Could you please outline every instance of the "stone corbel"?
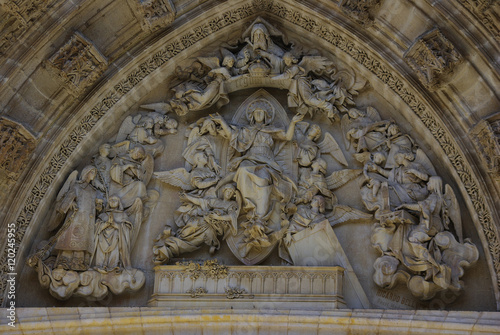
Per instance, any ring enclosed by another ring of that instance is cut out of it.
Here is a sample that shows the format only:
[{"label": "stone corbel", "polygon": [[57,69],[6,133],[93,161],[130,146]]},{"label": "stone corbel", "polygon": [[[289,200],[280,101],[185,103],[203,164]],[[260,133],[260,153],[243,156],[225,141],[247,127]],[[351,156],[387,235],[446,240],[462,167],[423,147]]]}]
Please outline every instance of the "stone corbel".
[{"label": "stone corbel", "polygon": [[500,183],[500,112],[492,115],[482,120],[472,129],[470,134],[473,140],[473,142],[481,156],[486,167],[493,179]]},{"label": "stone corbel", "polygon": [[83,94],[88,88],[94,84],[108,67],[108,60],[97,49],[92,42],[87,39],[80,32],[76,32],[58,51],[47,60],[46,67],[65,82],[66,86],[71,95],[78,96]]},{"label": "stone corbel", "polygon": [[341,0],[339,5],[344,14],[345,14],[354,20],[359,24],[365,27],[371,26],[374,22],[373,15],[374,11],[380,6],[381,0]]},{"label": "stone corbel", "polygon": [[414,71],[420,80],[429,90],[433,91],[441,87],[448,82],[449,76],[459,64],[463,62],[463,58],[450,41],[436,28],[420,36],[405,53],[403,57],[406,62]]},{"label": "stone corbel", "polygon": [[16,181],[19,177],[24,169],[35,147],[35,136],[22,125],[16,122],[3,117],[0,120],[0,183],[3,183],[11,181]]},{"label": "stone corbel", "polygon": [[176,11],[173,2],[170,0],[127,0],[134,14],[140,23],[141,27],[144,31],[153,31],[157,29],[168,27],[174,20],[176,15]]}]

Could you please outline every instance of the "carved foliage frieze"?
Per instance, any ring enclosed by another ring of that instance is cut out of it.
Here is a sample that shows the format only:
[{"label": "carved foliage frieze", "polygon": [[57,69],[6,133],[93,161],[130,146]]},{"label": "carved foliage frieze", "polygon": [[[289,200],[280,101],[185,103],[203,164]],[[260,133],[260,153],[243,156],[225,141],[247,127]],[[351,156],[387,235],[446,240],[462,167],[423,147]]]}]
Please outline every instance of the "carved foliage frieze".
[{"label": "carved foliage frieze", "polygon": [[446,83],[447,78],[459,64],[464,60],[451,42],[437,29],[433,29],[418,38],[408,50],[404,53],[404,59],[416,73],[420,81],[430,90],[434,90]]},{"label": "carved foliage frieze", "polygon": [[35,139],[33,135],[21,125],[15,122],[5,118],[0,118],[0,169],[9,180],[17,180],[25,167],[31,154],[35,147]]},{"label": "carved foliage frieze", "polygon": [[374,11],[380,6],[382,0],[341,0],[339,5],[343,12],[354,20],[358,23],[364,26],[369,26],[374,23],[373,15]]},{"label": "carved foliage frieze", "polygon": [[141,25],[141,28],[145,31],[152,31],[169,26],[175,20],[176,11],[173,2],[170,0],[129,0],[129,4]]},{"label": "carved foliage frieze", "polygon": [[471,133],[476,147],[481,154],[483,160],[488,169],[488,171],[495,179],[500,181],[500,113],[498,113],[478,123],[473,129]]},{"label": "carved foliage frieze", "polygon": [[76,96],[80,96],[89,87],[94,84],[108,67],[108,61],[97,49],[93,44],[80,33],[76,32],[55,54],[50,57],[46,63],[47,67],[54,71],[65,83],[70,93]]}]

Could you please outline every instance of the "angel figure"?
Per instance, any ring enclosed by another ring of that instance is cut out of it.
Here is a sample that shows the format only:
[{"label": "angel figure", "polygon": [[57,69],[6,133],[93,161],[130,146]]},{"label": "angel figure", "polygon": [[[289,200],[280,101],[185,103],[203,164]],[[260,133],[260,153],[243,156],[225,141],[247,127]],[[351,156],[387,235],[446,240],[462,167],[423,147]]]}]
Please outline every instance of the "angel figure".
[{"label": "angel figure", "polygon": [[84,271],[88,269],[90,265],[92,255],[94,251],[94,234],[96,214],[96,200],[97,190],[91,185],[97,173],[96,168],[92,166],[87,166],[82,170],[79,181],[77,178],[78,171],[74,171],[68,178],[58,195],[56,201],[56,208],[50,220],[48,230],[51,231],[58,227],[64,219],[63,225],[53,238],[49,244],[55,243],[54,249],[58,251],[57,259],[54,267],[66,270]]},{"label": "angel figure", "polygon": [[101,271],[111,271],[122,268],[131,268],[130,254],[131,248],[133,225],[130,219],[123,209],[120,200],[117,196],[111,196],[108,200],[108,209],[98,217],[96,224],[96,250],[94,255],[96,268]]},{"label": "angel figure", "polygon": [[[209,107],[215,104],[219,107],[223,106],[229,102],[228,96],[224,89],[223,82],[231,78],[231,75],[227,68],[218,66],[218,64],[214,64],[212,69],[205,78],[207,84],[192,82],[186,82],[174,87],[175,97],[169,101],[172,109],[176,114],[181,116],[186,114],[190,111],[198,111]],[[218,58],[214,57],[219,62]]]},{"label": "angel figure", "polygon": [[171,185],[179,187],[186,191],[197,191],[196,194],[204,194],[203,190],[207,189],[215,185],[220,180],[220,176],[213,169],[208,166],[209,161],[206,154],[201,151],[193,151],[188,160],[193,163],[193,168],[191,172],[189,172],[184,168],[179,168],[167,171],[155,172],[154,175],[161,181]]},{"label": "angel figure", "polygon": [[303,56],[299,64],[295,64],[297,61],[290,52],[283,55],[284,69],[283,73],[272,78],[274,80],[293,79],[288,94],[288,103],[289,107],[297,107],[297,112],[305,115],[308,111],[312,116],[315,110],[319,110],[325,112],[330,120],[335,121],[340,119],[338,112],[331,102],[336,96],[329,90],[323,90],[319,89],[312,83],[311,78],[307,77],[309,73],[313,71],[316,73],[323,71],[333,64],[327,58],[320,56]]},{"label": "angel figure", "polygon": [[321,222],[326,219],[325,214],[325,198],[321,195],[316,195],[311,198],[310,204],[297,206],[297,212],[293,214],[291,218],[289,227],[285,241],[290,239],[289,234],[293,234],[302,230],[306,228],[310,228],[314,225]]},{"label": "angel figure", "polygon": [[329,154],[346,167],[348,165],[344,155],[338,144],[330,133],[325,133],[324,139],[319,143],[317,143],[322,134],[321,128],[315,124],[310,125],[305,122],[299,122],[296,127],[296,136],[298,148],[296,156],[299,166],[305,167],[309,167],[315,159],[319,158],[321,154]]},{"label": "angel figure", "polygon": [[201,197],[182,193],[181,200],[185,203],[191,203],[195,209],[191,211],[186,224],[173,236],[169,230],[165,231],[156,240],[153,250],[155,256],[154,261],[156,264],[167,263],[171,258],[176,257],[183,253],[190,252],[198,249],[204,244],[209,245],[211,254],[218,250],[220,246],[219,236],[226,237],[228,233],[236,234],[237,228],[237,220],[241,206],[241,202],[238,192],[233,184],[227,184],[221,188],[222,198]]},{"label": "angel figure", "polygon": [[382,146],[386,144],[386,132],[389,122],[384,120],[382,121],[378,112],[372,107],[368,107],[365,112],[354,108],[350,109],[346,115],[342,118],[341,125],[345,140],[346,140],[346,148],[349,149],[351,144],[352,144],[357,153],[369,151],[370,152],[377,150],[383,149]]},{"label": "angel figure", "polygon": [[[404,153],[400,152],[394,156],[395,166],[391,169],[385,169],[376,164],[370,165],[367,170],[370,172],[375,172],[384,178],[374,175],[369,177],[377,179],[381,182],[387,182],[389,189],[389,198],[391,207],[396,207],[404,203],[409,203],[422,200],[427,196],[428,192],[425,184],[428,180],[430,175],[424,165],[420,163],[418,158],[422,155],[415,155],[411,153]],[[368,199],[363,199],[366,206]],[[368,207],[374,207],[370,205]]]},{"label": "angel figure", "polygon": [[318,158],[312,163],[311,168],[300,168],[299,173],[298,191],[296,197],[295,204],[308,203],[313,199],[313,197],[319,193],[326,197],[330,201],[330,205],[334,201],[335,197],[331,190],[328,187],[327,181],[325,177],[327,164],[322,158]]}]

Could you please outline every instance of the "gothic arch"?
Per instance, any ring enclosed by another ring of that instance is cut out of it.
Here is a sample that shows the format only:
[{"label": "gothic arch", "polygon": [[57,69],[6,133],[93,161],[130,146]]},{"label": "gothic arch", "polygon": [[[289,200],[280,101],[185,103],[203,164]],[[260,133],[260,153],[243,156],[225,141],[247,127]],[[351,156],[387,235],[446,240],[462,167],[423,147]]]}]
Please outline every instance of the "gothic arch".
[{"label": "gothic arch", "polygon": [[[16,221],[20,260],[26,258],[49,210],[52,202],[67,175],[94,148],[105,139],[110,128],[117,130],[119,123],[140,104],[145,103],[140,99],[152,89],[161,85],[187,57],[218,45],[220,40],[231,41],[259,15],[280,26],[283,31],[288,32],[290,40],[302,39],[321,49],[323,53],[337,57],[340,63],[349,65],[368,79],[369,84],[382,88],[384,97],[392,108],[403,113],[392,116],[397,120],[407,119],[417,122],[413,127],[426,147],[434,152],[434,159],[445,158],[440,167],[458,187],[480,237],[488,262],[497,301],[499,301],[500,249],[498,232],[497,191],[468,138],[466,125],[473,125],[477,116],[473,115],[455,125],[453,121],[460,116],[458,112],[445,112],[453,109],[452,101],[446,97],[449,91],[431,91],[420,82],[410,66],[403,62],[402,47],[380,38],[381,30],[364,30],[337,11],[331,11],[327,3],[315,8],[286,1],[262,2],[228,2],[218,6],[208,3],[202,16],[194,9],[189,20],[178,21],[129,53],[112,62],[92,90],[81,97],[68,95],[69,102],[44,107],[44,115],[49,116],[63,106],[70,106],[71,116],[56,124],[63,130],[57,133],[48,131],[43,135],[26,169],[10,196],[17,199],[15,205],[11,199],[3,202],[14,209],[6,213],[3,225]],[[488,50],[474,64],[482,73],[488,66]],[[485,85],[494,87],[498,77],[484,75]],[[467,73],[463,68],[458,68],[452,82]],[[38,49],[40,54],[51,55],[45,45]],[[465,52],[466,61],[473,62],[467,45]],[[21,273],[22,263],[18,261],[17,270]],[[453,36],[454,41],[460,36],[456,32]],[[42,127],[37,132],[42,133],[47,129]],[[431,29],[418,28],[424,33]],[[391,44],[392,50],[383,50]],[[4,260],[3,270],[6,274],[6,265]],[[49,75],[43,69],[40,73]],[[438,18],[442,14],[432,14]]]}]

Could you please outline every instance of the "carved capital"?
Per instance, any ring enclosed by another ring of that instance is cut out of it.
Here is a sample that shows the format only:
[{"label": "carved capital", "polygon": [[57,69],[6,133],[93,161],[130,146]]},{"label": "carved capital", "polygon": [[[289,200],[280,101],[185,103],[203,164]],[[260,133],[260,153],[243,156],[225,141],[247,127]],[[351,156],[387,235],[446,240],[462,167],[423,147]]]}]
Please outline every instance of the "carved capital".
[{"label": "carved capital", "polygon": [[97,49],[94,45],[81,34],[76,32],[53,56],[49,58],[46,64],[48,68],[52,69],[55,74],[64,80],[71,94],[78,96],[82,94],[87,88],[94,84],[108,67],[108,61]]},{"label": "carved capital", "polygon": [[339,4],[340,7],[345,14],[356,21],[357,23],[362,25],[366,27],[372,25],[374,21],[372,16],[374,11],[380,6],[381,0],[341,0]]},{"label": "carved capital", "polygon": [[17,180],[25,167],[28,160],[35,147],[35,139],[33,135],[21,125],[15,122],[5,118],[0,118],[0,173],[5,176],[1,179],[6,178],[12,180]]},{"label": "carved capital", "polygon": [[129,0],[129,4],[141,25],[142,29],[145,31],[153,31],[160,28],[164,28],[170,25],[175,20],[176,10],[171,0]]},{"label": "carved capital", "polygon": [[435,90],[445,83],[448,75],[452,73],[456,66],[462,62],[463,58],[452,44],[445,37],[440,31],[436,28],[420,36],[404,54],[404,59],[416,73],[422,83],[430,90]]},{"label": "carved capital", "polygon": [[471,134],[474,143],[476,147],[481,154],[481,156],[491,176],[498,181],[500,181],[500,113],[497,113],[481,121],[472,129]]}]

